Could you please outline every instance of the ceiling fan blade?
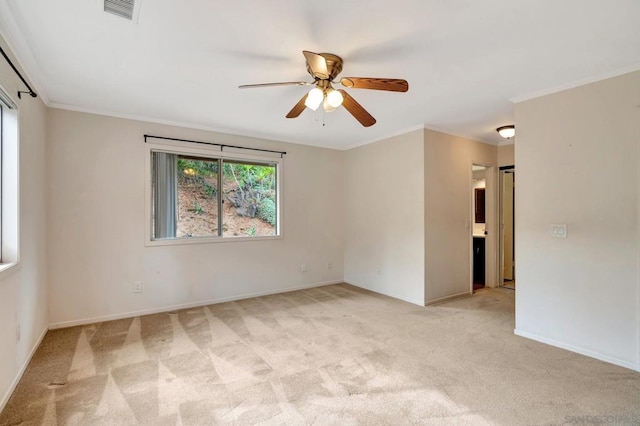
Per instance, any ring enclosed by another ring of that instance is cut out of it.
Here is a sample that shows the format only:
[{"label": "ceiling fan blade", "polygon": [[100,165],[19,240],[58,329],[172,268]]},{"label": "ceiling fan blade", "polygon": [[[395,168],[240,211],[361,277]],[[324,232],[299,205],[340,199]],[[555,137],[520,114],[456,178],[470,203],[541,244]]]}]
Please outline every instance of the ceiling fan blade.
[{"label": "ceiling fan blade", "polygon": [[352,97],[344,90],[338,90],[343,96],[343,102],[342,104],[347,110],[350,113],[365,127],[370,127],[376,123],[376,119],[372,116]]},{"label": "ceiling fan blade", "polygon": [[298,82],[287,82],[267,83],[255,84],[241,85],[237,87],[241,89],[250,88],[256,88],[265,87],[282,86],[295,85],[299,86],[306,85],[311,85],[315,83],[301,82],[302,81]]},{"label": "ceiling fan blade", "polygon": [[367,89],[402,92],[407,92],[409,87],[407,81],[402,79],[376,78],[352,77],[345,77],[341,79],[340,83],[347,88]]},{"label": "ceiling fan blade", "polygon": [[302,51],[305,57],[313,76],[319,79],[329,79],[329,73],[326,60],[322,55],[308,51]]},{"label": "ceiling fan blade", "polygon": [[305,103],[308,94],[305,94],[300,100],[291,110],[286,116],[286,118],[297,118],[304,110],[306,108]]}]

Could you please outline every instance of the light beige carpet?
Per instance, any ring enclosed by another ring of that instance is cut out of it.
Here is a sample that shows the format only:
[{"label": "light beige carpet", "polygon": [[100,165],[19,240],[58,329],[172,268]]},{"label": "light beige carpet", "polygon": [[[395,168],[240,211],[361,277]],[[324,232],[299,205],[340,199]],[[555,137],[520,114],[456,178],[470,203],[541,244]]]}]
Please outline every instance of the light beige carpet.
[{"label": "light beige carpet", "polygon": [[0,418],[0,425],[95,425],[324,424],[348,425],[353,424],[471,424],[586,424],[591,423],[640,424],[640,374],[579,355],[514,336],[514,291],[500,289],[480,291],[473,296],[430,307],[422,308],[346,285],[333,286],[54,331],[48,333]]}]

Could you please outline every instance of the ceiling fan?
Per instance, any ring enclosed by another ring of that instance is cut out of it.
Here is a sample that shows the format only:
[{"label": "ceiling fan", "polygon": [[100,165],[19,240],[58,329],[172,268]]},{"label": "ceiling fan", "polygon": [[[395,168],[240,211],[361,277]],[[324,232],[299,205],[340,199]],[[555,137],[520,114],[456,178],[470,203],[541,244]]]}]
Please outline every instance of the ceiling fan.
[{"label": "ceiling fan", "polygon": [[[297,118],[306,107],[315,111],[322,103],[324,111],[329,112],[333,111],[341,105],[350,113],[365,127],[371,126],[377,122],[359,103],[344,90],[333,88],[332,83],[336,83],[336,77],[342,71],[343,61],[339,56],[328,53],[315,53],[308,51],[302,51],[306,59],[307,71],[314,78],[314,82],[284,82],[242,85],[238,88],[254,88],[276,86],[299,85],[311,85],[315,86],[311,91],[304,95],[285,117],[290,118]],[[337,82],[346,88],[367,89],[401,92],[408,92],[408,81],[401,79],[354,77],[343,77]]]}]

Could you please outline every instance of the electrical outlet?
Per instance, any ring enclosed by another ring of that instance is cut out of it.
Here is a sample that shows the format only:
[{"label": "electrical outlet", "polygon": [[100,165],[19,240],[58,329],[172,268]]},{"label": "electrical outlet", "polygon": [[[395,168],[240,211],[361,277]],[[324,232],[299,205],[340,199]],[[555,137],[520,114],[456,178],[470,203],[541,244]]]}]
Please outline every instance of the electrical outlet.
[{"label": "electrical outlet", "polygon": [[332,268],[332,264],[333,263],[329,262],[327,264],[327,269],[331,270]]},{"label": "electrical outlet", "polygon": [[21,339],[21,327],[19,323],[17,323],[16,326],[16,343],[18,343]]},{"label": "electrical outlet", "polygon": [[143,282],[141,281],[135,281],[133,284],[133,293],[141,293],[143,290]]},{"label": "electrical outlet", "polygon": [[565,224],[551,224],[551,236],[555,238],[567,238],[568,233],[567,230],[567,225]]},{"label": "electrical outlet", "polygon": [[300,271],[304,273],[305,272],[307,272],[307,264],[304,263],[300,265]]}]

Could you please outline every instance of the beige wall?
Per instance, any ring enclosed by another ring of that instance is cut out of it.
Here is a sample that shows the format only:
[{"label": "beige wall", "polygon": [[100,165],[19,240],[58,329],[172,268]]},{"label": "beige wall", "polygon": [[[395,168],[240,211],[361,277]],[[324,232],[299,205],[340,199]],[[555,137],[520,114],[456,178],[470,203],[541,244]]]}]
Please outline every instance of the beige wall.
[{"label": "beige wall", "polygon": [[[491,146],[423,129],[344,152],[46,108],[39,98],[18,100],[20,116],[20,205],[21,265],[0,278],[0,408],[48,324],[62,325],[165,309],[174,306],[225,300],[345,280],[369,289],[418,304],[469,291],[471,250],[471,163],[503,166],[518,163],[517,227],[518,279],[516,330],[518,334],[640,370],[639,201],[640,73],[634,73],[517,104],[518,145]],[[144,246],[144,132],[289,151],[284,166],[284,238],[279,240],[154,247]],[[0,59],[0,85],[13,96],[24,87],[7,64]],[[555,240],[548,235],[550,223],[568,223],[569,238]],[[144,293],[132,294],[132,282],[143,280]],[[488,192],[488,209],[495,209],[497,198]],[[495,253],[495,240],[489,237],[487,253]],[[300,263],[308,264],[308,272],[300,272]],[[15,342],[18,324],[22,338]]]},{"label": "beige wall", "polygon": [[[49,233],[50,319],[54,326],[165,309],[177,305],[199,304],[340,281],[343,277],[344,218],[342,214],[343,186],[343,153],[338,151],[221,134],[82,113],[52,109],[49,113]],[[145,150],[143,139],[145,133],[158,135],[288,151],[284,163],[283,218],[284,238],[276,240],[145,247],[144,230],[148,224],[144,214]],[[138,280],[145,282],[143,294],[132,294],[132,283]],[[308,272],[300,272],[302,262],[308,265]]]},{"label": "beige wall", "polygon": [[515,143],[510,144],[498,146],[497,151],[497,159],[499,167],[506,166],[510,166],[515,165]]},{"label": "beige wall", "polygon": [[345,266],[345,281],[384,294],[420,305],[424,304],[424,193],[423,134],[420,130],[349,150],[345,154],[345,198],[346,236],[344,260]]},{"label": "beige wall", "polygon": [[[20,101],[16,95],[18,90],[26,89],[2,57],[0,60],[0,84],[19,106],[20,174],[20,266],[0,275],[0,376],[0,409],[9,397],[9,393],[33,350],[46,329],[48,322],[47,298],[46,223],[47,206],[45,200],[47,147],[45,143],[45,124],[47,111],[40,99],[26,96]],[[16,328],[20,326],[21,341],[16,342]],[[4,50],[13,58],[4,41],[0,39]]]},{"label": "beige wall", "polygon": [[[472,163],[493,167],[486,170],[486,208],[487,220],[486,227],[489,234],[486,239],[486,252],[489,257],[488,262],[495,264],[496,225],[495,221],[496,203],[496,173],[497,147],[430,130],[424,130],[425,241],[425,302],[428,303],[451,296],[470,292],[471,269],[472,197]],[[495,276],[487,274],[487,283],[495,282]]]},{"label": "beige wall", "polygon": [[[347,151],[345,163],[346,185],[345,197],[347,238],[345,245],[345,281],[385,294],[418,304],[428,303],[452,296],[470,292],[473,217],[472,212],[473,181],[472,176],[472,163],[481,164],[490,167],[486,173],[487,199],[487,228],[489,235],[486,240],[488,264],[495,265],[496,223],[495,219],[497,198],[496,176],[497,147],[425,129]],[[491,285],[496,279],[495,268],[488,268],[487,281]],[[422,193],[416,192],[422,187]]]},{"label": "beige wall", "polygon": [[[640,71],[516,104],[516,123],[518,131],[516,205],[516,263],[517,281],[516,304],[516,330],[518,334],[640,370],[640,325],[638,236],[640,112]],[[550,234],[550,224],[568,224],[568,238],[553,238]]]}]

